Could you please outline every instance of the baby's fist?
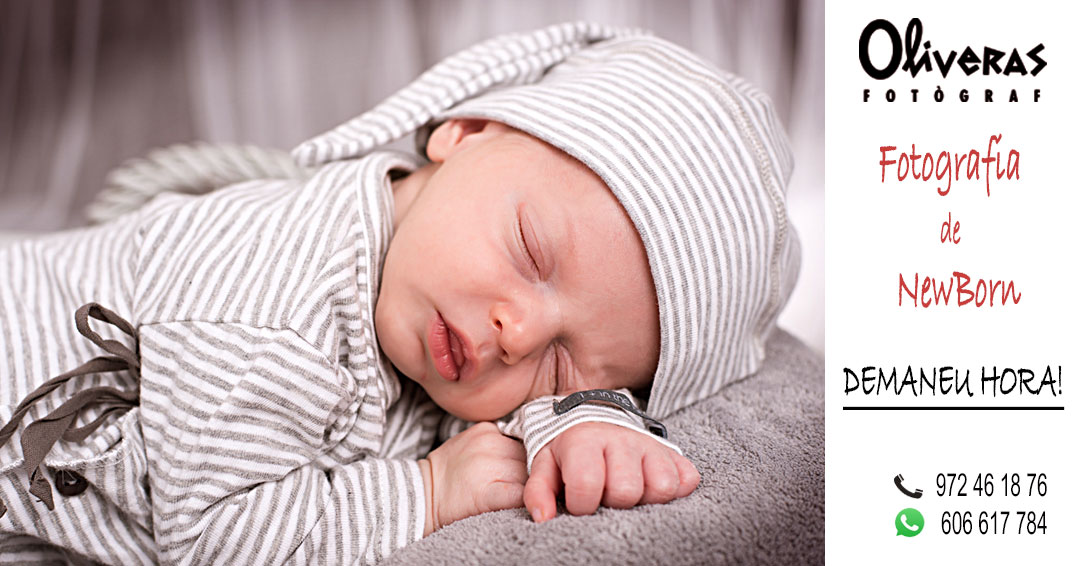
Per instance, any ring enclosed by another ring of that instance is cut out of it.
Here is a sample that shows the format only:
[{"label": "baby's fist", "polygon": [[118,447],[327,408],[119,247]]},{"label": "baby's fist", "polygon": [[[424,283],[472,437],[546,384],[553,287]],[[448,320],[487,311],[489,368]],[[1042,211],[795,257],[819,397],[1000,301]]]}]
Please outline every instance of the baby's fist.
[{"label": "baby's fist", "polygon": [[520,441],[505,436],[491,422],[483,422],[474,425],[449,440],[419,462],[424,475],[428,499],[428,513],[425,523],[425,536],[434,530],[460,519],[490,511],[521,507],[524,485],[527,478],[524,447]]},{"label": "baby's fist", "polygon": [[524,494],[525,505],[537,523],[554,517],[556,510],[555,497],[563,490],[567,510],[574,515],[591,514],[601,505],[616,508],[629,508],[638,504],[665,503],[688,495],[695,490],[701,477],[691,462],[671,449],[643,433],[608,423],[589,422],[576,425],[565,431],[540,450],[534,459]]}]

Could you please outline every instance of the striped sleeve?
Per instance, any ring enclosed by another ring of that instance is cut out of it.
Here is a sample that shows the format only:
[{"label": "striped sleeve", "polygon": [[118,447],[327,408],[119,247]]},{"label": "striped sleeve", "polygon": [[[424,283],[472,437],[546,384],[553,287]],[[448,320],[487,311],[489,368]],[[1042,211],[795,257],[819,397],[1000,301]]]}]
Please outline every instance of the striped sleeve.
[{"label": "striped sleeve", "polygon": [[[437,434],[437,442],[441,444],[460,433],[463,432],[475,423],[473,423],[457,417],[449,413],[445,413],[439,422]],[[500,422],[500,426],[503,426]],[[506,435],[506,431],[503,431]]]},{"label": "striped sleeve", "polygon": [[424,483],[418,464],[412,459],[364,459],[332,465],[318,464],[319,457],[336,445],[351,428],[360,391],[349,371],[325,356],[294,331],[229,323],[175,321],[145,325],[141,329],[142,367],[142,421],[150,472],[154,531],[162,564],[232,563],[261,564],[310,563],[373,563],[423,535],[425,511]]},{"label": "striped sleeve", "polygon": [[[526,403],[505,419],[497,423],[503,434],[521,439],[527,451],[527,466],[530,472],[532,462],[541,449],[557,436],[573,426],[588,422],[603,422],[641,432],[682,455],[681,449],[669,441],[654,435],[649,432],[641,418],[613,406],[591,402],[580,405],[561,415],[554,414],[553,401],[560,400],[565,397],[545,396]],[[628,389],[620,389],[619,392],[632,399],[639,408],[642,404],[631,395]],[[454,425],[443,423],[447,428]]]},{"label": "striped sleeve", "polygon": [[402,383],[401,396],[388,410],[383,428],[382,442],[379,452],[380,457],[386,458],[417,459],[426,457],[435,443],[441,418],[446,414],[429,398],[424,390],[414,382],[408,380]]}]

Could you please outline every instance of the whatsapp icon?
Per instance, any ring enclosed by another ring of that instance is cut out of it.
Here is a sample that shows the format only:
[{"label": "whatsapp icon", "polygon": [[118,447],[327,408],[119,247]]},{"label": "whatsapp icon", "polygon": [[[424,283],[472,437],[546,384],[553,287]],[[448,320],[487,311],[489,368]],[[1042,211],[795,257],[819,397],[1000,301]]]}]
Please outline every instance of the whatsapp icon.
[{"label": "whatsapp icon", "polygon": [[922,514],[917,510],[913,508],[907,508],[900,511],[895,518],[895,527],[897,532],[897,536],[914,537],[923,531],[925,523]]}]

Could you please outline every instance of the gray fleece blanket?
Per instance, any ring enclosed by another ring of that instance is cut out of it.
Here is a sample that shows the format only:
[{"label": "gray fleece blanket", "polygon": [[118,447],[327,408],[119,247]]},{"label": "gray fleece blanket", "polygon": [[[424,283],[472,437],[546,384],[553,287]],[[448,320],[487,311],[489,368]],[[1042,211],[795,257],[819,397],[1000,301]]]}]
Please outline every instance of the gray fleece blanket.
[{"label": "gray fleece blanket", "polygon": [[388,557],[387,564],[541,564],[580,566],[584,564],[748,564],[797,565],[824,564],[824,360],[787,332],[776,331],[768,343],[766,361],[759,372],[670,417],[665,422],[673,439],[702,473],[701,485],[690,497],[667,504],[643,506],[628,510],[602,509],[594,516],[573,517],[560,508],[560,516],[543,524],[534,524],[523,509],[488,513],[454,523]]}]

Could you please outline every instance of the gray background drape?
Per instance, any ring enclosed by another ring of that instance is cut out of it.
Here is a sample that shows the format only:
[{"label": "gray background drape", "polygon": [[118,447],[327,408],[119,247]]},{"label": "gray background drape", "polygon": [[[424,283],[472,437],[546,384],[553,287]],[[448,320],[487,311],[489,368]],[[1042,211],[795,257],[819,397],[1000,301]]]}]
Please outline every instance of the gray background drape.
[{"label": "gray background drape", "polygon": [[445,56],[494,35],[578,19],[645,28],[751,80],[771,96],[788,131],[796,157],[796,173],[789,190],[790,213],[804,245],[801,278],[780,323],[821,351],[824,345],[824,0],[544,0],[391,0],[352,2],[341,0],[10,0],[0,3],[0,230],[41,232],[79,226],[85,222],[82,211],[101,187],[106,173],[127,158],[141,156],[154,147],[197,140],[253,144],[286,149],[369,108]]}]

